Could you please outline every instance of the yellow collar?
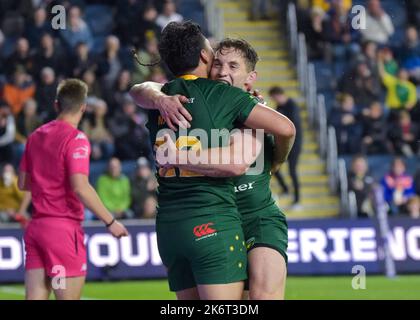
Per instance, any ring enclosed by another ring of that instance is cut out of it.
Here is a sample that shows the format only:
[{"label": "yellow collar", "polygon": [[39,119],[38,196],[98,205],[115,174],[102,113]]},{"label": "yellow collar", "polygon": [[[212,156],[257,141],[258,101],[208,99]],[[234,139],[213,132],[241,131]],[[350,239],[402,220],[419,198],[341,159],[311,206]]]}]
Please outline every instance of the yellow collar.
[{"label": "yellow collar", "polygon": [[186,74],[187,75],[182,75],[177,78],[181,78],[185,80],[195,80],[199,78],[200,77],[194,76],[196,75]]}]

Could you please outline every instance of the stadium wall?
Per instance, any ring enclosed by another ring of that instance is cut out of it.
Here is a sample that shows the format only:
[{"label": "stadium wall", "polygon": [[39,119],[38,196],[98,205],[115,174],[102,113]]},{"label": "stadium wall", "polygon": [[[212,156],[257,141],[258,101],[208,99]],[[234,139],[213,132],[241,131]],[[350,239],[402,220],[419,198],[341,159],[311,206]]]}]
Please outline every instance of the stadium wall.
[{"label": "stadium wall", "polygon": [[[383,241],[380,236],[376,220],[365,219],[351,220],[329,219],[325,220],[313,220],[289,221],[288,275],[351,275],[353,267],[357,265],[364,267],[367,274],[381,274],[385,272]],[[86,236],[85,241],[88,253],[88,280],[105,280],[161,278],[166,277],[166,272],[159,255],[157,246],[155,229],[152,221],[136,221],[126,222],[131,237],[118,240],[112,237],[102,225],[94,222],[85,225]],[[391,231],[388,242],[396,267],[397,273],[420,273],[420,221],[407,218],[391,218],[389,222]],[[22,282],[24,278],[24,247],[22,237],[23,231],[16,226],[0,227],[0,283]]]}]

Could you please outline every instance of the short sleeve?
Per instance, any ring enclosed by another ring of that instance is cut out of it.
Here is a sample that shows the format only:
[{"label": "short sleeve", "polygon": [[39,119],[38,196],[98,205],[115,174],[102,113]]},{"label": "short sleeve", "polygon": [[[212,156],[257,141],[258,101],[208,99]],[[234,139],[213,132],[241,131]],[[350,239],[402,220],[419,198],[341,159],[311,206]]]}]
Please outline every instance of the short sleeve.
[{"label": "short sleeve", "polygon": [[239,96],[236,102],[239,113],[238,112],[238,117],[236,120],[241,123],[244,123],[253,109],[258,103],[258,100],[254,97],[248,93],[244,92],[242,96]]},{"label": "short sleeve", "polygon": [[68,144],[65,156],[65,161],[69,176],[76,174],[80,174],[89,175],[89,162],[91,150],[90,144],[87,137],[84,133],[79,132],[76,137],[71,140]]},{"label": "short sleeve", "polygon": [[208,100],[209,105],[217,105],[219,108],[218,112],[221,118],[222,117],[231,119],[235,122],[244,123],[253,109],[258,103],[258,101],[255,97],[241,89],[223,84],[219,84]]}]

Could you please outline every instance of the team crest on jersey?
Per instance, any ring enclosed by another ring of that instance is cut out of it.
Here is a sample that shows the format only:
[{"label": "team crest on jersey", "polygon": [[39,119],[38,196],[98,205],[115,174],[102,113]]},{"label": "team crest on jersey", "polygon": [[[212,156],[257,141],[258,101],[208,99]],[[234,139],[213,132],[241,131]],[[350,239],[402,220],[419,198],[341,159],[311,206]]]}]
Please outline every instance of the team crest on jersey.
[{"label": "team crest on jersey", "polygon": [[193,233],[196,237],[196,241],[197,241],[217,235],[217,230],[216,230],[213,228],[210,227],[214,225],[214,223],[210,222],[208,223],[196,226],[193,229]]}]

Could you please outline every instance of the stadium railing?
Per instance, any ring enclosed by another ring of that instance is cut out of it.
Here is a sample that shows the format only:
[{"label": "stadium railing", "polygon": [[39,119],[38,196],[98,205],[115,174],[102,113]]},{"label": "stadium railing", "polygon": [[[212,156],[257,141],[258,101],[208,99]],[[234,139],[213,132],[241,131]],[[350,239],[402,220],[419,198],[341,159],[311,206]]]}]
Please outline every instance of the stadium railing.
[{"label": "stadium railing", "polygon": [[204,6],[205,10],[205,14],[209,30],[214,37],[218,40],[224,39],[224,28],[223,9],[217,7],[217,0],[201,0]]},{"label": "stadium railing", "polygon": [[329,182],[330,190],[337,193],[338,181],[338,163],[337,142],[335,128],[331,126],[328,127],[327,161],[327,172],[329,176]]},{"label": "stadium railing", "polygon": [[308,62],[306,39],[304,33],[298,33],[296,8],[294,4],[289,3],[287,13],[287,28],[289,39],[289,44],[294,61],[296,65],[301,92],[303,93],[311,127],[317,131],[320,156],[327,161],[327,173],[329,176],[329,187],[332,192],[337,193],[340,189],[341,211],[342,215],[350,215],[350,210],[354,215],[354,196],[350,195],[347,189],[347,175],[345,162],[341,163],[341,171],[339,167],[336,135],[334,127],[327,127],[327,115],[325,99],[324,95],[317,95],[317,81],[314,64]]},{"label": "stadium railing", "polygon": [[295,63],[296,62],[297,54],[298,31],[297,26],[296,6],[292,3],[289,3],[287,13],[287,31],[290,49],[290,50]]},{"label": "stadium railing", "polygon": [[390,278],[396,276],[396,267],[391,252],[389,241],[391,233],[389,224],[388,215],[388,207],[386,202],[384,198],[384,193],[382,185],[376,184],[373,190],[373,200],[374,210],[376,214],[375,217],[377,221],[379,229],[379,233],[381,241],[380,246],[382,247],[381,250],[383,254],[383,258],[385,265],[385,275]]}]

